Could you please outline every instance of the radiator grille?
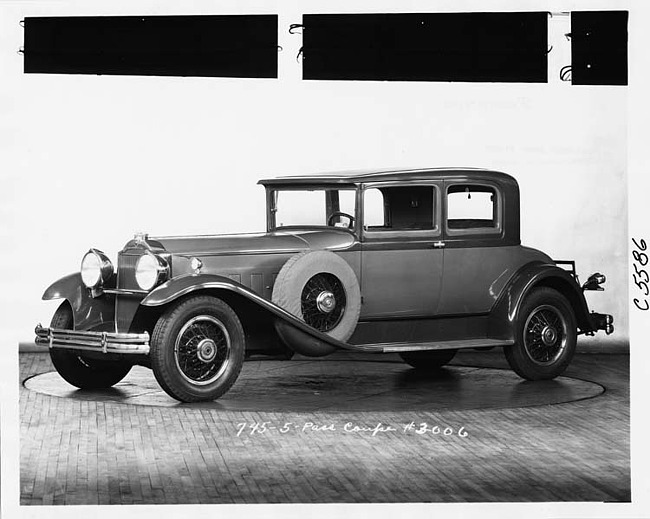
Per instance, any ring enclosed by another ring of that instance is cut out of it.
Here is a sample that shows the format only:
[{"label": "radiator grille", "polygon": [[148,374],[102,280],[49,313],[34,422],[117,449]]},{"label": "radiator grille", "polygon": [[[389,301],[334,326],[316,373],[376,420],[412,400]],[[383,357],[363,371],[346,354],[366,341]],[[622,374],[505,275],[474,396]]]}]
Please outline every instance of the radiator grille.
[{"label": "radiator grille", "polygon": [[140,289],[136,282],[135,275],[135,269],[137,262],[141,255],[134,255],[120,254],[118,258],[118,288],[125,289]]},{"label": "radiator grille", "polygon": [[[118,270],[117,287],[121,289],[139,289],[135,277],[135,268],[138,260],[142,254],[133,255],[131,254],[118,254]],[[116,320],[117,330],[121,332],[127,332],[131,324],[134,315],[139,305],[140,300],[130,296],[116,295],[116,301],[115,316]]]}]

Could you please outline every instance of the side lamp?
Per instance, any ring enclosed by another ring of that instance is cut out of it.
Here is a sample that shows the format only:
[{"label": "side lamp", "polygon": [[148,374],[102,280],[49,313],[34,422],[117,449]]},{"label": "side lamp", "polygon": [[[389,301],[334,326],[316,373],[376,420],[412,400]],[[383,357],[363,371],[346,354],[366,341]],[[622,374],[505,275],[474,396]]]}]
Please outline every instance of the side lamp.
[{"label": "side lamp", "polygon": [[600,285],[605,283],[606,279],[605,275],[599,273],[595,273],[590,275],[586,282],[582,286],[582,291],[589,290],[595,290],[600,291],[604,290]]}]

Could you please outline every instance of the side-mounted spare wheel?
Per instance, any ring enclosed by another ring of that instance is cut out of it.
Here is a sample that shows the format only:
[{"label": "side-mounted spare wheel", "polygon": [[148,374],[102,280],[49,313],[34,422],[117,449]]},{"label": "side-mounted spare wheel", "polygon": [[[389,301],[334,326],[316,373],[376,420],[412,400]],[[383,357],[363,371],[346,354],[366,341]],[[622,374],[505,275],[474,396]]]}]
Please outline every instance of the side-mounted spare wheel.
[{"label": "side-mounted spare wheel", "polygon": [[577,326],[574,311],[565,297],[556,290],[546,287],[540,287],[531,292],[525,299],[519,311],[515,329],[515,344],[504,348],[507,361],[512,369],[520,376],[528,380],[552,379],[563,373],[574,356],[577,338]]},{"label": "side-mounted spare wheel", "polygon": [[[358,281],[354,272],[345,260],[330,251],[309,251],[292,256],[281,269],[275,281],[272,294],[272,301],[312,327],[340,341],[347,341],[354,331],[358,321],[361,305],[361,295]],[[312,356],[325,355],[335,351],[334,347],[323,343],[318,346],[310,345],[309,350],[300,350],[306,346],[298,342],[286,345],[300,353]]]},{"label": "side-mounted spare wheel", "polygon": [[[72,385],[81,389],[97,389],[108,388],[120,382],[129,372],[132,365],[124,362],[89,358],[80,353],[75,351],[56,348],[50,348],[50,355],[53,365],[62,378]],[[69,303],[65,302],[59,306],[52,319],[50,326],[55,329],[73,329],[73,315]]]},{"label": "side-mounted spare wheel", "polygon": [[241,370],[245,355],[245,334],[239,318],[230,306],[216,297],[200,295],[184,299],[171,306],[159,319],[152,334],[150,355],[153,372],[160,386],[171,396],[182,402],[194,402],[215,400],[227,392],[236,380]]}]

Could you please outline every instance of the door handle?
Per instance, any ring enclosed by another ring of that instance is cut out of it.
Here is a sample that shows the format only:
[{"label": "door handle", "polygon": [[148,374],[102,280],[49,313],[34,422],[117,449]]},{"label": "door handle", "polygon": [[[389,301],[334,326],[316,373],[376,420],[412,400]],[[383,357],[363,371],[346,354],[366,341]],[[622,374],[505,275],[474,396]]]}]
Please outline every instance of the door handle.
[{"label": "door handle", "polygon": [[432,244],[432,248],[435,248],[440,249],[445,247],[445,242],[441,241],[437,241]]}]

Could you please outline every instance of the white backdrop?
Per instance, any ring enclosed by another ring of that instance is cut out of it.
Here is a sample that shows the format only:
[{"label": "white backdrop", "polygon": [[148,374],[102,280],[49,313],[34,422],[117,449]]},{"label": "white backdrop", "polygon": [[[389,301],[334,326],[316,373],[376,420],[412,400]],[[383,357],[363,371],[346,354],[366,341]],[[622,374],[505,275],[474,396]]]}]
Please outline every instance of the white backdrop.
[{"label": "white backdrop", "polygon": [[[154,234],[242,232],[264,230],[264,190],[255,184],[260,177],[370,167],[412,167],[465,166],[492,168],[510,173],[519,180],[522,194],[522,243],[542,249],[556,259],[575,259],[583,277],[597,270],[607,274],[606,292],[589,295],[595,310],[614,314],[617,332],[611,338],[623,343],[628,340],[626,263],[626,87],[573,87],[556,78],[560,67],[570,62],[567,17],[550,18],[550,84],[498,84],[355,82],[303,82],[296,57],[302,38],[287,33],[288,24],[301,22],[301,12],[323,12],[317,2],[301,10],[292,4],[233,6],[231,2],[209,12],[280,13],[279,80],[22,74],[22,57],[15,52],[24,40],[18,21],[28,15],[191,13],[202,7],[152,9],[152,5],[117,4],[23,3],[2,19],[2,56],[5,73],[4,95],[11,99],[3,116],[7,137],[1,142],[12,166],[2,172],[3,210],[14,226],[3,227],[4,240],[12,249],[4,295],[10,295],[14,312],[7,331],[15,341],[31,341],[36,321],[48,322],[55,305],[40,302],[42,291],[54,280],[78,269],[81,256],[93,245],[113,257],[137,229]],[[545,10],[553,8],[543,3],[517,3],[517,9]],[[454,2],[454,10],[472,10],[472,3]],[[435,7],[439,12],[452,6],[448,1]],[[414,3],[407,10],[432,10]],[[340,12],[344,9],[328,5],[326,12]],[[603,334],[587,343],[596,347]],[[490,2],[481,3],[482,10],[490,10]],[[564,3],[561,10],[570,10],[572,3]]]}]

